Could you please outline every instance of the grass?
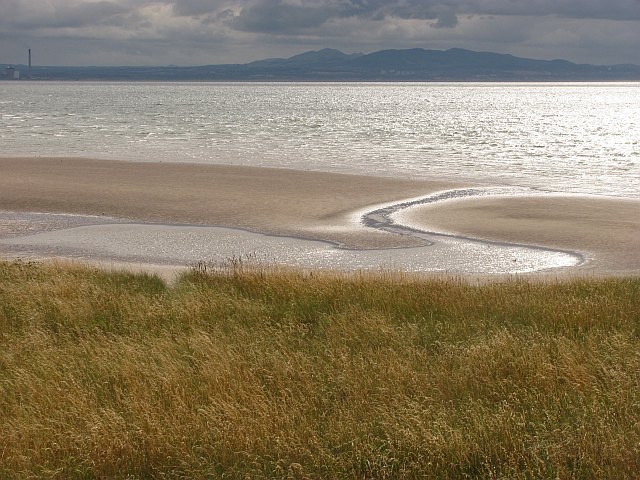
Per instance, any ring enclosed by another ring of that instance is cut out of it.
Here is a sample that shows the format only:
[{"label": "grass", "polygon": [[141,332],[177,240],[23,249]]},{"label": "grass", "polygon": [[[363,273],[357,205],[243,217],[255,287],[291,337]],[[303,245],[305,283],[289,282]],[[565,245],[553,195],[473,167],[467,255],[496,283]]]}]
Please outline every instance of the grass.
[{"label": "grass", "polygon": [[452,281],[419,279],[398,274],[325,274],[236,267],[220,273],[195,268],[169,288],[156,276],[98,271],[87,267],[18,263],[0,263],[0,478],[515,478],[634,478],[640,470],[640,279],[585,280],[554,283],[512,282],[477,286]]}]

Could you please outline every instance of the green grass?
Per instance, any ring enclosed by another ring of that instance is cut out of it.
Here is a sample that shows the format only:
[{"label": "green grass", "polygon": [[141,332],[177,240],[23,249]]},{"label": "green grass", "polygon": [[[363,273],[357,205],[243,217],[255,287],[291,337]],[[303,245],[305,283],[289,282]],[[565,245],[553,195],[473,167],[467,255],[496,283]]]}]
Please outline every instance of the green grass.
[{"label": "green grass", "polygon": [[218,274],[195,269],[169,288],[155,276],[105,272],[78,266],[17,263],[0,263],[0,478],[635,478],[640,470],[640,279],[583,280],[552,283],[509,282],[474,286],[454,281],[421,279],[397,274],[328,274],[245,268],[241,265]]}]

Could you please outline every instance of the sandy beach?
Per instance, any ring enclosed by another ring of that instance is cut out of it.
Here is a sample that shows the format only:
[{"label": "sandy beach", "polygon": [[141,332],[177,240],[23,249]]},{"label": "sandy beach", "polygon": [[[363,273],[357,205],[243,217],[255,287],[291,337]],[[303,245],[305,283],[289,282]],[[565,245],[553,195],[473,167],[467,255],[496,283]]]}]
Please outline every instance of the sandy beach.
[{"label": "sandy beach", "polygon": [[[467,185],[448,182],[362,176],[265,168],[215,165],[128,162],[70,158],[0,158],[0,210],[12,212],[42,212],[113,217],[134,222],[179,225],[201,225],[240,228],[256,232],[327,241],[351,248],[370,248],[408,247],[423,244],[419,239],[371,229],[354,223],[354,213],[382,203],[396,202]],[[501,242],[513,242],[582,253],[587,260],[585,265],[570,270],[575,273],[636,274],[640,273],[640,202],[596,197],[541,196],[537,197],[487,197],[453,201],[413,208],[402,217],[428,231],[440,231]],[[16,235],[20,225],[8,223],[0,226],[0,236]]]}]

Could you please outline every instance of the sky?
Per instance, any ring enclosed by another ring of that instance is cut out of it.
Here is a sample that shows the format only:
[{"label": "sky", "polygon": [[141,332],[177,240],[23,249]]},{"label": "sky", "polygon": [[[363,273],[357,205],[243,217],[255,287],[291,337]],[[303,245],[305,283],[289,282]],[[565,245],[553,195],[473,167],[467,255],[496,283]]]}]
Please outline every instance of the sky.
[{"label": "sky", "polygon": [[90,0],[0,0],[0,63],[27,64],[27,49],[32,48],[34,65],[198,65],[247,62],[271,57],[287,57],[309,50],[335,48],[347,53],[368,53],[383,49],[421,48],[432,49],[464,48],[481,51],[491,51],[538,59],[562,58],[579,63],[607,64],[628,63],[640,64],[640,0]]}]

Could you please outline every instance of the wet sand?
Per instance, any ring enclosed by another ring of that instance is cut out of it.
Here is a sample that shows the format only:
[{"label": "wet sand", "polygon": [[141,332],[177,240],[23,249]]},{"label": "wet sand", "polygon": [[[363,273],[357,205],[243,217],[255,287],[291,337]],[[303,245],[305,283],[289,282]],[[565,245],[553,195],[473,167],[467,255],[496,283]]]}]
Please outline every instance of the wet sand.
[{"label": "wet sand", "polygon": [[402,220],[425,226],[431,231],[451,233],[488,240],[521,243],[581,252],[588,260],[578,271],[607,275],[640,275],[640,200],[585,196],[543,195],[539,196],[469,198],[416,207],[402,213]]},{"label": "wet sand", "polygon": [[214,165],[156,163],[141,163],[68,158],[0,158],[0,211],[67,213],[110,216],[134,221],[167,224],[237,227],[259,232],[329,241],[353,248],[377,248],[419,245],[417,240],[352,225],[351,212],[379,203],[400,200],[458,186],[448,182],[433,182],[266,168]]},{"label": "wet sand", "polygon": [[[23,212],[46,212],[104,216],[136,222],[181,225],[202,225],[241,228],[257,232],[326,241],[352,248],[380,248],[416,246],[424,243],[420,239],[372,229],[355,223],[356,213],[381,203],[397,202],[439,191],[468,186],[461,183],[373,177],[265,168],[231,166],[127,162],[62,158],[0,158],[0,210]],[[640,235],[639,224],[640,202],[605,198],[542,196],[538,197],[479,197],[415,207],[402,214],[402,218],[426,230],[448,232],[500,242],[513,242],[580,252],[588,259],[584,266],[562,269],[570,273],[625,274],[640,274]],[[0,237],[15,236],[32,227],[14,224],[0,225]],[[98,220],[94,223],[112,223],[110,219]]]}]

